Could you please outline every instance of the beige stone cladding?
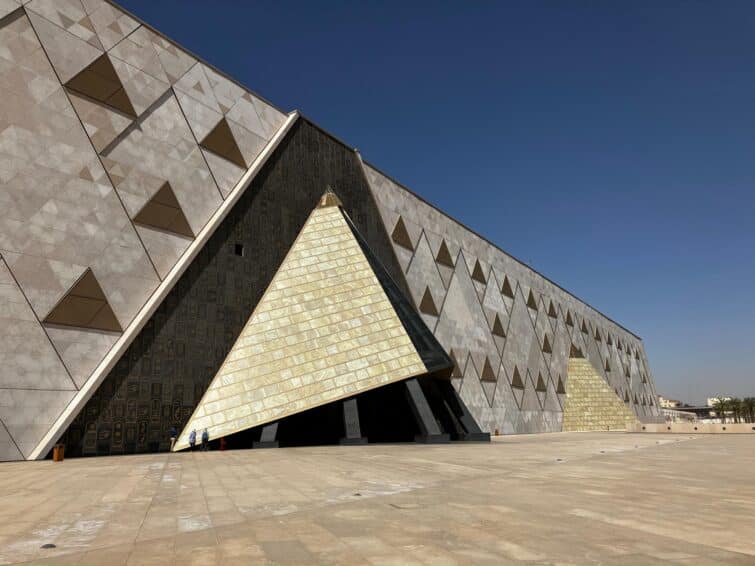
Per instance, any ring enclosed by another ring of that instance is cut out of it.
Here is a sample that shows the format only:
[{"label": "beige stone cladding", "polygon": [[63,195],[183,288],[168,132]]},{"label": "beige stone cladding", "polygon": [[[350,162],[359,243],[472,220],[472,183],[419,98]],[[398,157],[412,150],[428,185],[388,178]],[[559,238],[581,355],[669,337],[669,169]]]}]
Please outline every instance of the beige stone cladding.
[{"label": "beige stone cladding", "polygon": [[589,361],[583,358],[570,358],[568,364],[568,381],[566,389],[566,401],[564,406],[563,423],[563,431],[594,431],[627,430],[637,423],[637,418],[633,411],[627,407],[599,374]]},{"label": "beige stone cladding", "polygon": [[189,431],[208,429],[211,438],[218,438],[377,387],[424,373],[426,369],[340,209],[335,206],[328,206],[312,212],[269,286],[179,438],[175,449],[187,448]]},{"label": "beige stone cladding", "polygon": [[364,164],[364,170],[413,298],[425,321],[446,351],[452,352],[459,368],[452,382],[484,431],[506,433],[561,431],[569,353],[576,348],[592,363],[605,383],[644,421],[660,418],[654,386],[641,339],[423,200],[370,165]]},{"label": "beige stone cladding", "polygon": [[[93,373],[122,334],[41,323],[88,269],[94,274],[121,328],[128,330],[160,283],[188,250],[192,238],[135,221],[140,212],[167,183],[194,234],[203,228],[286,119],[285,114],[205,64],[113,4],[103,0],[0,0],[0,248],[14,303],[8,317],[22,317],[19,323],[0,326],[5,366],[0,381],[0,412],[7,420],[0,460],[27,456],[77,392],[92,382]],[[200,146],[202,127],[214,129],[223,121],[225,137],[214,144],[215,153]],[[247,167],[241,167],[216,153],[231,146]],[[76,394],[79,405],[86,400]]]}]

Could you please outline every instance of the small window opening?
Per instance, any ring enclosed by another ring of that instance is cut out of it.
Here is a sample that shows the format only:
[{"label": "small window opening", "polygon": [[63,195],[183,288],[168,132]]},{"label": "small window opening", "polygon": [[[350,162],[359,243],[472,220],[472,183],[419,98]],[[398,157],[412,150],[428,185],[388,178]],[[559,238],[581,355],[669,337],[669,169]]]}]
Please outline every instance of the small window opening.
[{"label": "small window opening", "polygon": [[240,243],[236,243],[234,246],[234,251],[235,255],[243,257],[244,255],[244,245]]}]

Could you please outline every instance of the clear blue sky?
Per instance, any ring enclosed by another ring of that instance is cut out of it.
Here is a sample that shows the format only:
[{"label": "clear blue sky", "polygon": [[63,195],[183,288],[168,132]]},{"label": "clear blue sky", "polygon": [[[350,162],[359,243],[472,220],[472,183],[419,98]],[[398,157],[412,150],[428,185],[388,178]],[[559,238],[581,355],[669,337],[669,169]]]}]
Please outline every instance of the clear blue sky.
[{"label": "clear blue sky", "polygon": [[378,2],[339,2],[124,0],[122,5],[285,110],[297,109],[356,148],[370,161],[452,215],[643,337],[660,394],[697,402],[712,394],[755,395],[755,46],[755,1],[658,1]]}]

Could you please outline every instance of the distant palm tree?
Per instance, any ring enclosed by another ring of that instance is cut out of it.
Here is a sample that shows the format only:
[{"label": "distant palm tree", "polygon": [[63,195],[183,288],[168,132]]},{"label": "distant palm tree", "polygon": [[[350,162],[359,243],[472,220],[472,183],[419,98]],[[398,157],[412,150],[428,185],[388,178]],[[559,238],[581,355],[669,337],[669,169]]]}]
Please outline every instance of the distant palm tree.
[{"label": "distant palm tree", "polygon": [[751,423],[755,421],[755,397],[747,397],[742,400],[743,411],[746,416],[746,420]]},{"label": "distant palm tree", "polygon": [[729,402],[729,410],[731,411],[734,423],[739,423],[741,414],[741,400],[736,397],[732,397]]},{"label": "distant palm tree", "polygon": [[712,407],[716,414],[721,420],[722,423],[726,423],[726,414],[729,409],[729,400],[723,397],[719,397],[714,400]]}]

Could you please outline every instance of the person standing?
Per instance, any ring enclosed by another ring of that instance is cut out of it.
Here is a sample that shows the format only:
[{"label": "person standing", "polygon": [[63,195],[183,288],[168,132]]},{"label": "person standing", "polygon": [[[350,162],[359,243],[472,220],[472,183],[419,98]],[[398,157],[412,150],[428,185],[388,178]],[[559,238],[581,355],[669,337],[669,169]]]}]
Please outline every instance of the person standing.
[{"label": "person standing", "polygon": [[201,450],[203,451],[208,451],[209,435],[207,429],[205,428],[202,433],[201,442]]},{"label": "person standing", "polygon": [[177,430],[175,426],[171,426],[169,433],[170,437],[170,449],[172,452],[177,438]]},{"label": "person standing", "polygon": [[192,451],[194,451],[196,443],[196,431],[194,428],[190,433],[189,438],[189,442],[191,450]]}]

